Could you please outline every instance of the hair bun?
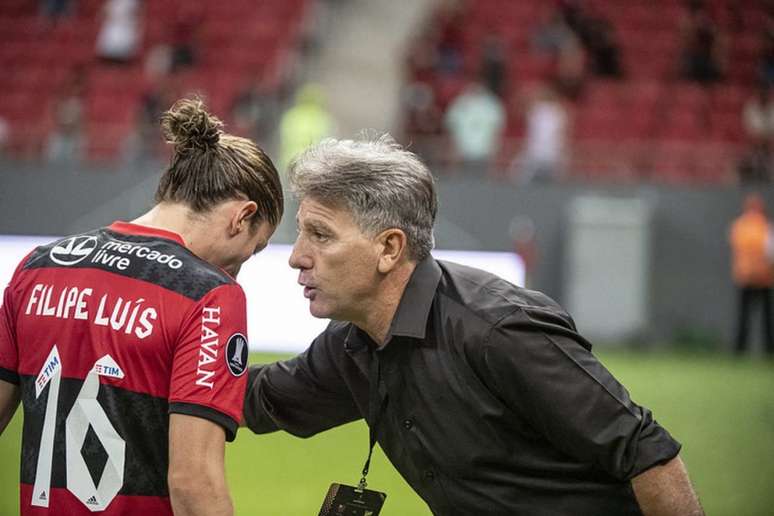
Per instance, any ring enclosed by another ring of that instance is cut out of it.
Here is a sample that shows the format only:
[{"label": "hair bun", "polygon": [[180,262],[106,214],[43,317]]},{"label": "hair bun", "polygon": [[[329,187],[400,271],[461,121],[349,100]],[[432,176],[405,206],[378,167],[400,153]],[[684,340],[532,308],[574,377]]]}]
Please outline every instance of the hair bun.
[{"label": "hair bun", "polygon": [[216,117],[207,112],[201,99],[181,99],[162,115],[161,120],[162,129],[167,142],[175,146],[176,152],[185,152],[195,149],[205,150],[216,146],[219,141],[222,131],[223,123]]}]

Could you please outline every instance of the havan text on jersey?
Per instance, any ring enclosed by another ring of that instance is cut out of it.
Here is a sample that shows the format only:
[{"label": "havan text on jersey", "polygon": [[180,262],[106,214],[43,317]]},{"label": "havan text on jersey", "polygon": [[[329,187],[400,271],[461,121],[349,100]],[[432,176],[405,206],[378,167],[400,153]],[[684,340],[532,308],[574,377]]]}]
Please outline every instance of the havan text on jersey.
[{"label": "havan text on jersey", "polygon": [[219,344],[219,335],[217,330],[220,325],[220,315],[221,309],[218,305],[217,307],[205,307],[202,309],[201,326],[201,334],[196,384],[205,387],[212,389],[214,387],[215,371],[214,364],[218,356]]}]

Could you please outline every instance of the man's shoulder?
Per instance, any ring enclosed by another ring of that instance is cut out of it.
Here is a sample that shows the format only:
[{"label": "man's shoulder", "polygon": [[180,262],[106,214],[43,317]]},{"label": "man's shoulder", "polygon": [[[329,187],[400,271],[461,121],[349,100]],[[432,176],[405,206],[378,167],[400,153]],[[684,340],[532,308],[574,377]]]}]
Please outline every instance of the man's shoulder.
[{"label": "man's shoulder", "polygon": [[451,262],[439,261],[443,274],[439,287],[439,293],[458,308],[455,312],[461,315],[472,315],[492,326],[503,319],[517,312],[538,312],[551,313],[564,317],[568,317],[563,308],[555,301],[544,293],[518,286],[504,278],[483,270]]},{"label": "man's shoulder", "polygon": [[579,335],[572,317],[555,301],[544,293],[517,286],[493,274],[477,269],[442,261],[443,276],[439,289],[443,306],[439,307],[441,317],[453,319],[451,327],[464,328],[465,338],[455,340],[461,342],[467,353],[476,353],[484,348],[483,344],[492,342],[492,335],[506,336],[511,339],[518,335],[533,335],[538,332],[555,336],[567,337],[578,342],[587,349],[591,349],[591,344]]}]

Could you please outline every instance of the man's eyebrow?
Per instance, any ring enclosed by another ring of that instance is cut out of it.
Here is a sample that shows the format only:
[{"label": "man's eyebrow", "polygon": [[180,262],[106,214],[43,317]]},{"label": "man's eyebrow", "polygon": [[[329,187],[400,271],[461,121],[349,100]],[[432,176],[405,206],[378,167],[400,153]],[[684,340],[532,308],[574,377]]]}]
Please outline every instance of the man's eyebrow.
[{"label": "man's eyebrow", "polygon": [[304,226],[313,229],[318,229],[330,230],[330,226],[325,222],[321,220],[317,219],[312,219],[310,220],[308,219],[304,221]]}]

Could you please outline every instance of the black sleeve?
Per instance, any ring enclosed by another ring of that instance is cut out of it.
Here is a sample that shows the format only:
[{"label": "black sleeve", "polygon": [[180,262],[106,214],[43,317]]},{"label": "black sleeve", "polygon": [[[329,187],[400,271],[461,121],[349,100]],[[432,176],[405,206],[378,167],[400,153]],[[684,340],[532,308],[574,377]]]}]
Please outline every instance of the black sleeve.
[{"label": "black sleeve", "polygon": [[289,360],[250,368],[244,411],[246,426],[256,433],[267,433],[280,429],[300,437],[308,437],[320,432],[362,417],[345,382],[336,366],[334,355],[337,351],[343,354],[343,344],[327,330],[319,336],[305,352]]},{"label": "black sleeve", "polygon": [[554,446],[579,460],[594,464],[620,480],[628,480],[655,465],[666,462],[678,454],[680,446],[663,427],[657,424],[649,410],[634,403],[627,391],[591,353],[589,344],[574,331],[574,325],[565,313],[563,317],[549,311],[518,310],[492,329],[484,349],[483,366],[493,389],[508,406],[523,415]]},{"label": "black sleeve", "polygon": [[234,441],[239,424],[230,417],[219,411],[209,407],[192,403],[174,402],[169,405],[169,413],[175,413],[203,418],[213,422],[223,427],[226,435],[226,441],[230,442]]}]

